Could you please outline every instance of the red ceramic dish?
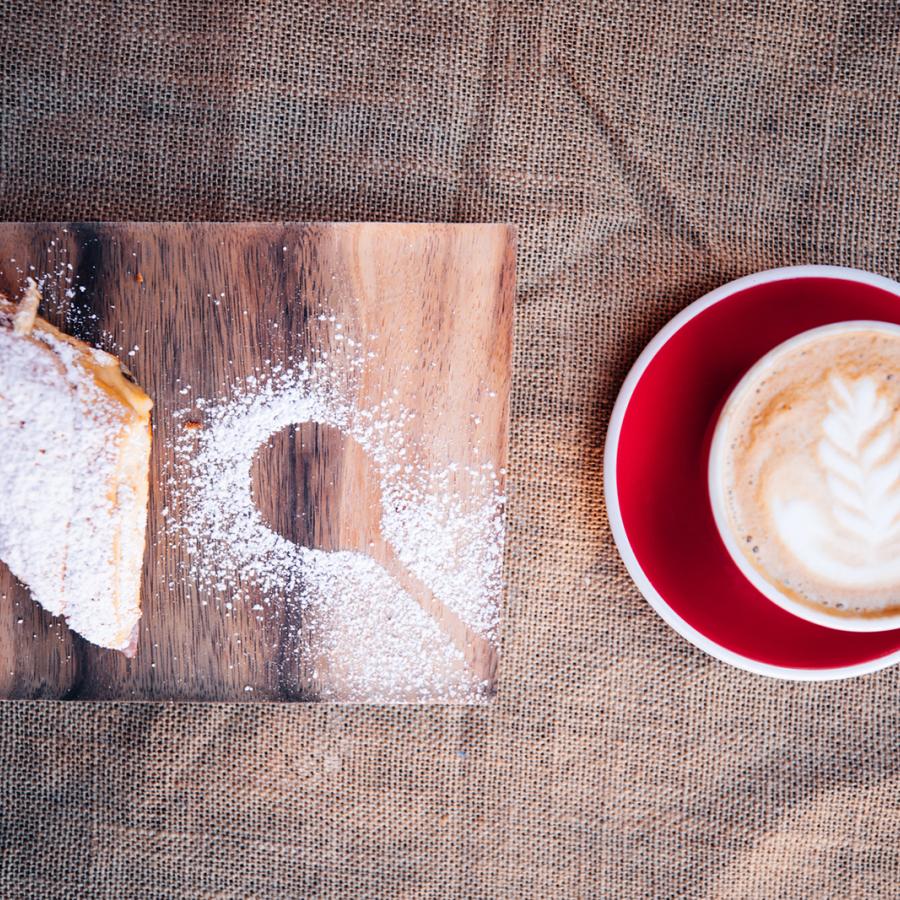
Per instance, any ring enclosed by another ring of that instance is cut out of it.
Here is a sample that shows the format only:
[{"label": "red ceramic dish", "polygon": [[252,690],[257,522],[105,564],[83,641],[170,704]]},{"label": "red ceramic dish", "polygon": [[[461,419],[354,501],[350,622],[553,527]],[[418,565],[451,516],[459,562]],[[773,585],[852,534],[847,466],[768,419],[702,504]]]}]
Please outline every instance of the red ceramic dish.
[{"label": "red ceramic dish", "polygon": [[840,631],[809,622],[787,613],[758,592],[735,566],[721,541],[713,519],[707,485],[709,445],[720,408],[741,376],[766,352],[796,334],[818,326],[851,319],[869,319],[900,323],[900,284],[868,273],[839,267],[801,266],[758,273],[720,287],[680,312],[647,346],[627,377],[612,414],[605,451],[605,483],[607,507],[614,538],[628,570],[647,600],[674,629],[700,648],[726,662],[755,672],[791,679],[829,679],[863,674],[900,661],[900,630],[863,633]]}]

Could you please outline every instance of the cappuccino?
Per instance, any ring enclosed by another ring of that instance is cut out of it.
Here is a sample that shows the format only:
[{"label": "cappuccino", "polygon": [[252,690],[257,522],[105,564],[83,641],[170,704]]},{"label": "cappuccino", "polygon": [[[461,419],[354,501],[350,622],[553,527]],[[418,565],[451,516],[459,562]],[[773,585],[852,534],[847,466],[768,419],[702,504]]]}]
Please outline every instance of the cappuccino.
[{"label": "cappuccino", "polygon": [[770,598],[802,617],[848,630],[876,630],[900,625],[900,326],[877,322],[847,322],[811,330],[777,347],[750,370],[729,398],[717,426],[710,458],[710,494],[718,528],[733,558],[750,580]]}]

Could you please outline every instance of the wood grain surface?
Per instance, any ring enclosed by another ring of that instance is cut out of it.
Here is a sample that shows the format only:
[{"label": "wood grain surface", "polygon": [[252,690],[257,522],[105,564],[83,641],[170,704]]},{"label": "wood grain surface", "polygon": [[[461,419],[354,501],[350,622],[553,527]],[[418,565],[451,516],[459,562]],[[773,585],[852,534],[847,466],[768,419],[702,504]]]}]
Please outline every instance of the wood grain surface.
[{"label": "wood grain surface", "polygon": [[[190,561],[163,521],[173,442],[194,399],[225,397],[232,385],[270,363],[328,351],[335,332],[319,319],[326,308],[353,333],[365,334],[375,362],[358,385],[359,403],[374,404],[391,395],[416,414],[409,433],[435,466],[494,464],[502,481],[506,463],[515,241],[513,228],[500,225],[335,224],[0,224],[0,291],[17,297],[28,274],[43,278],[42,315],[66,331],[119,354],[155,402],[149,519],[138,652],[134,659],[90,645],[31,601],[29,591],[0,563],[0,698],[266,700],[366,699],[342,694],[341,659],[317,659],[314,626],[289,602],[257,614],[249,603],[211,602],[189,576]],[[300,422],[260,449],[253,463],[253,494],[267,524],[297,544],[324,550],[357,550],[373,557],[422,606],[466,657],[466,664],[492,691],[497,667],[496,636],[479,634],[437,599],[400,561],[381,533],[379,485],[365,452],[335,427]]]}]

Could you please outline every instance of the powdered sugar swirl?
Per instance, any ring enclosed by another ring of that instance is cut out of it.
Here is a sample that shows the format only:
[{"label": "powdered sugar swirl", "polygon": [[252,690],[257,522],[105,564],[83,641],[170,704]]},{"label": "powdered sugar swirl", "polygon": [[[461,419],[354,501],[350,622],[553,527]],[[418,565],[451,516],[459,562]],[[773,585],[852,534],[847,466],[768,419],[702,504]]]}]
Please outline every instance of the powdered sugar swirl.
[{"label": "powdered sugar swirl", "polygon": [[[180,536],[191,556],[191,577],[206,593],[246,602],[252,589],[272,611],[297,603],[301,611],[302,633],[297,635],[298,651],[321,663],[317,678],[320,696],[371,701],[472,699],[483,689],[468,668],[459,650],[421,606],[375,559],[356,551],[301,547],[269,528],[253,498],[251,470],[257,451],[285,427],[310,422],[331,426],[359,444],[379,476],[381,499],[380,533],[390,543],[398,559],[473,630],[488,639],[495,639],[501,581],[504,501],[493,466],[469,467],[456,464],[437,470],[423,462],[425,455],[410,437],[413,414],[392,397],[366,409],[355,401],[368,357],[361,347],[350,365],[323,358],[275,368],[237,383],[225,398],[195,403],[203,412],[203,428],[184,431],[175,443],[175,467],[170,485],[169,528]],[[183,422],[191,413],[184,409],[179,415]]]}]

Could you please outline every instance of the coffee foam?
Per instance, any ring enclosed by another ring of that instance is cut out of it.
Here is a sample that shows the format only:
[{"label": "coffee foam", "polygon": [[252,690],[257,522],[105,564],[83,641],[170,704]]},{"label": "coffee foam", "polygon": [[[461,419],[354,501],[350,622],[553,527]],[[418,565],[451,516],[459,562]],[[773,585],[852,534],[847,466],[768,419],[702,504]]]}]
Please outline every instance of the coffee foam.
[{"label": "coffee foam", "polygon": [[900,332],[859,326],[852,330],[823,332],[773,355],[728,404],[723,417],[726,445],[721,478],[729,526],[744,557],[763,578],[787,596],[835,615],[875,617],[900,613]]}]

